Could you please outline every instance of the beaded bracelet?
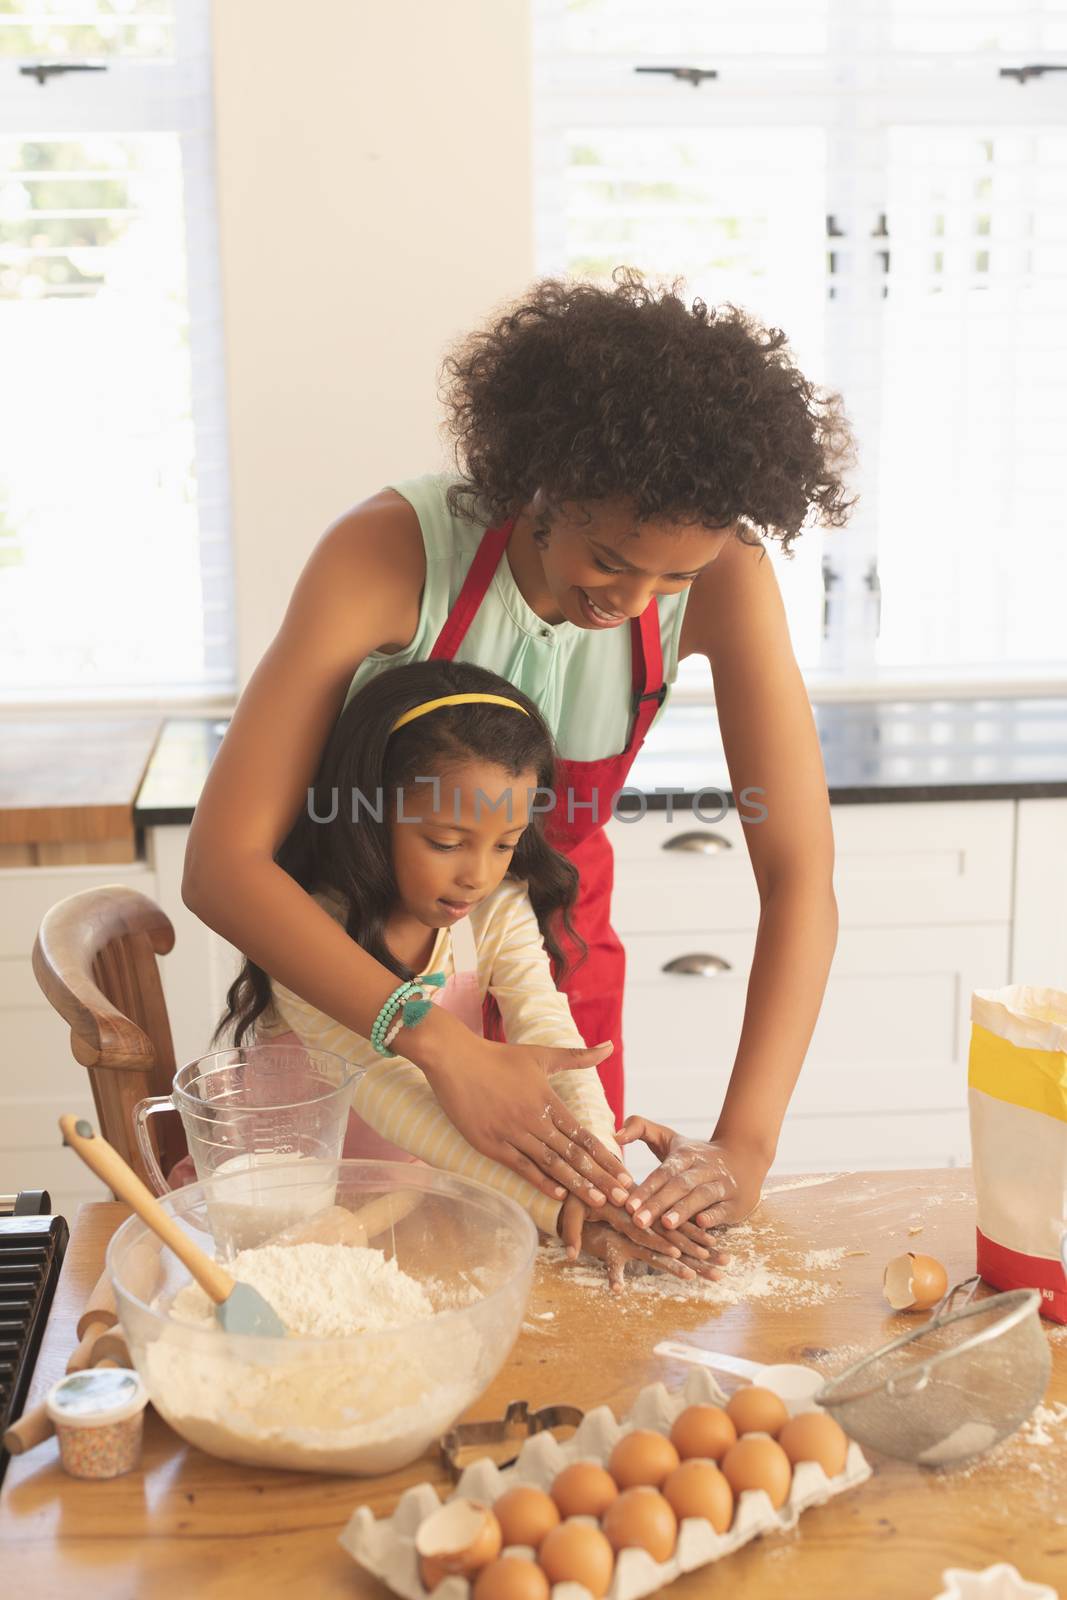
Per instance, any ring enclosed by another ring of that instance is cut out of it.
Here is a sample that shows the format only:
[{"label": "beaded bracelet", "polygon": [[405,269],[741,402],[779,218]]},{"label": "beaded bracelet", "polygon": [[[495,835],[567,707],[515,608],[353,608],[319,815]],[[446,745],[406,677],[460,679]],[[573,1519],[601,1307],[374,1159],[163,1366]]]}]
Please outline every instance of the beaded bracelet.
[{"label": "beaded bracelet", "polygon": [[407,996],[416,986],[415,980],[409,980],[396,988],[387,998],[376,1017],[371,1029],[370,1038],[372,1044],[378,1053],[382,1053],[384,1033],[395,1014]]},{"label": "beaded bracelet", "polygon": [[414,1027],[426,1016],[432,1003],[429,996],[433,988],[441,987],[446,981],[444,973],[431,973],[401,984],[386,1000],[372,1025],[370,1040],[377,1053],[387,1056],[391,1053],[390,1046],[402,1027]]}]

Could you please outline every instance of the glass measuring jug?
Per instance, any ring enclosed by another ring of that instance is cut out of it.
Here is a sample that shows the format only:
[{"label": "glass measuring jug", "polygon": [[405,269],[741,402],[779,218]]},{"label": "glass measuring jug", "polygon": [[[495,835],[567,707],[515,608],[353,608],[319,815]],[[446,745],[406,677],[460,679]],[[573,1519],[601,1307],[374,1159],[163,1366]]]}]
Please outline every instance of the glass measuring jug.
[{"label": "glass measuring jug", "polygon": [[220,1051],[192,1060],[176,1073],[171,1095],[145,1098],[133,1108],[133,1129],[149,1178],[159,1195],[171,1188],[158,1164],[148,1129],[149,1119],[160,1112],[178,1110],[198,1179],[202,1183],[237,1172],[248,1173],[247,1186],[253,1199],[256,1170],[303,1159],[331,1164],[340,1159],[352,1090],[363,1071],[332,1052],[298,1046],[263,1043]]}]

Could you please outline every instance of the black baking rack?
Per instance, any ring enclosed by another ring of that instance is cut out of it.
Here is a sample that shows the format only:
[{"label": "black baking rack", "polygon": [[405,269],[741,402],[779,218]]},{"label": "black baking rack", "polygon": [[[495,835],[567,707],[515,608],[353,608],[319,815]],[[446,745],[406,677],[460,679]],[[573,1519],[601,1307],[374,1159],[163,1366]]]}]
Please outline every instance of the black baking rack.
[{"label": "black baking rack", "polygon": [[[21,1415],[54,1295],[69,1235],[66,1220],[50,1214],[51,1202],[47,1191],[24,1191],[18,1195],[0,1196],[0,1436]],[[6,1470],[9,1455],[0,1445],[0,1483]]]}]

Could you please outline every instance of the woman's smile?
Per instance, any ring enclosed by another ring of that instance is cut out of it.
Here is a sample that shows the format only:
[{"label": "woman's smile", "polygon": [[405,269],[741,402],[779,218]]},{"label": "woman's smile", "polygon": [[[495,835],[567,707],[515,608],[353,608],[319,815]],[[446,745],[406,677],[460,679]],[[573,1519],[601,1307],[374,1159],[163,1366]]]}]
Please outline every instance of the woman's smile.
[{"label": "woman's smile", "polygon": [[612,611],[597,605],[587,590],[576,586],[576,591],[585,614],[587,625],[600,628],[615,627],[628,619],[626,614]]}]

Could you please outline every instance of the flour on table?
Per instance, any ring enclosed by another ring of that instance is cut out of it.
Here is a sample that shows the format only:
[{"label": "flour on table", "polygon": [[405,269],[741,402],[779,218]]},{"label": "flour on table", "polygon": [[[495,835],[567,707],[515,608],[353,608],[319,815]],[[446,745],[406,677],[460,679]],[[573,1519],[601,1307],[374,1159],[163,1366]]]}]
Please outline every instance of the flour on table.
[{"label": "flour on table", "polygon": [[[747,1257],[736,1249],[736,1240],[745,1230],[730,1229],[729,1238],[733,1259],[719,1281],[700,1278],[680,1279],[667,1272],[649,1267],[644,1274],[637,1275],[632,1264],[627,1271],[624,1287],[628,1306],[633,1306],[634,1300],[664,1298],[715,1305],[734,1305],[757,1299],[766,1299],[794,1306],[816,1304],[832,1293],[832,1285],[773,1270],[758,1256]],[[608,1281],[606,1271],[591,1271],[581,1258],[579,1268],[569,1267],[564,1247],[551,1243],[542,1247],[547,1264],[563,1266],[570,1281],[590,1288],[606,1290]]]},{"label": "flour on table", "polygon": [[182,1287],[169,1306],[154,1307],[171,1313],[163,1334],[144,1349],[143,1373],[155,1408],[189,1440],[209,1452],[256,1465],[299,1466],[328,1471],[379,1473],[407,1460],[447,1428],[475,1392],[478,1370],[496,1361],[469,1325],[459,1328],[447,1317],[416,1337],[405,1337],[401,1330],[431,1322],[436,1310],[423,1285],[373,1248],[307,1243],[246,1250],[229,1265],[234,1277],[255,1287],[276,1311],[291,1334],[307,1341],[234,1339],[219,1329],[212,1304],[195,1283]]},{"label": "flour on table", "polygon": [[1067,1403],[1053,1402],[1048,1405],[1042,1404],[1037,1407],[1030,1417],[1022,1426],[1022,1431],[1028,1443],[1046,1446],[1053,1444],[1053,1435],[1048,1431],[1050,1427],[1057,1427],[1067,1420]]},{"label": "flour on table", "polygon": [[810,1251],[803,1255],[802,1260],[803,1267],[808,1270],[814,1269],[819,1270],[827,1269],[837,1266],[847,1253],[845,1247],[832,1247]]}]

